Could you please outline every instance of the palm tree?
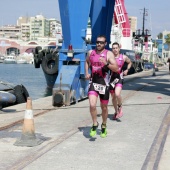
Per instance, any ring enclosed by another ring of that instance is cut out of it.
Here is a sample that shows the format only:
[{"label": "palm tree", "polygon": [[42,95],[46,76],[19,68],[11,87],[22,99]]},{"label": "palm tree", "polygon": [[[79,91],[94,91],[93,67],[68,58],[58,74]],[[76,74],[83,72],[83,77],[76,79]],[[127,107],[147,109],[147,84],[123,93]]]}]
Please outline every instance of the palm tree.
[{"label": "palm tree", "polygon": [[51,31],[50,30],[47,34],[48,38],[48,42],[49,40],[52,35]]},{"label": "palm tree", "polygon": [[165,43],[168,44],[168,50],[170,50],[170,34],[167,34],[165,39]]},{"label": "palm tree", "polygon": [[30,33],[28,32],[26,32],[25,35],[27,38],[28,41],[29,39]]},{"label": "palm tree", "polygon": [[158,39],[162,39],[163,38],[163,34],[161,33],[160,33],[157,35]]}]

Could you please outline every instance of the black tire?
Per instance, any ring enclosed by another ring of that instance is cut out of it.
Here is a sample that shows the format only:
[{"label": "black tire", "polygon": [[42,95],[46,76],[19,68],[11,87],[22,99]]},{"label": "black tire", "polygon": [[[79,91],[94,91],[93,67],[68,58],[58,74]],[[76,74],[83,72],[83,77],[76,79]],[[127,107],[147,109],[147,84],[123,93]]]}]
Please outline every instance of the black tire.
[{"label": "black tire", "polygon": [[22,85],[18,85],[14,87],[14,94],[16,97],[16,104],[25,103],[27,101],[27,97],[29,97],[29,94],[26,88]]},{"label": "black tire", "polygon": [[42,47],[41,46],[37,46],[35,49],[35,54],[39,54],[39,50],[42,50]]},{"label": "black tire", "polygon": [[42,68],[45,73],[50,75],[57,74],[58,74],[58,64],[59,58],[58,54],[47,54],[47,55],[43,57],[41,65]]},{"label": "black tire", "polygon": [[40,68],[40,62],[38,60],[34,59],[34,67],[36,68]]},{"label": "black tire", "polygon": [[42,59],[42,55],[43,55],[42,51],[40,52],[38,51],[42,50],[42,47],[41,46],[37,46],[35,49],[34,58],[34,64],[35,68],[40,68],[41,61]]},{"label": "black tire", "polygon": [[22,90],[24,96],[27,102],[27,98],[29,97],[29,94],[25,86],[21,84],[22,88],[23,92]]}]

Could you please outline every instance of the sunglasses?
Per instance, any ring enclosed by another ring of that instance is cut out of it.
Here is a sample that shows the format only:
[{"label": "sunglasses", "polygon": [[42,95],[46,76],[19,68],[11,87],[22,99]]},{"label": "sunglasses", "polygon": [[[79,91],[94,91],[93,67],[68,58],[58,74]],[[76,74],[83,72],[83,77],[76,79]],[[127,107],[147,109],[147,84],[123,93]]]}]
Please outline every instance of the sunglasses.
[{"label": "sunglasses", "polygon": [[105,44],[105,42],[103,41],[96,41],[96,44]]}]

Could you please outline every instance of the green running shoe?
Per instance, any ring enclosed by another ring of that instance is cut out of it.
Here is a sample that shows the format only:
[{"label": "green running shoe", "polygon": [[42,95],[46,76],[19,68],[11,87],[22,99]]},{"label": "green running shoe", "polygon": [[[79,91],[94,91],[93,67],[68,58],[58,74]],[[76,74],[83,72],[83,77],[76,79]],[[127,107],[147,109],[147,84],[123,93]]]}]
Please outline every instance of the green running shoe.
[{"label": "green running shoe", "polygon": [[97,121],[97,125],[94,126],[94,125],[91,127],[90,132],[90,136],[93,137],[96,135],[96,131],[98,127],[99,123]]},{"label": "green running shoe", "polygon": [[101,130],[100,137],[105,138],[107,135],[107,131],[106,126],[104,127],[101,126]]}]

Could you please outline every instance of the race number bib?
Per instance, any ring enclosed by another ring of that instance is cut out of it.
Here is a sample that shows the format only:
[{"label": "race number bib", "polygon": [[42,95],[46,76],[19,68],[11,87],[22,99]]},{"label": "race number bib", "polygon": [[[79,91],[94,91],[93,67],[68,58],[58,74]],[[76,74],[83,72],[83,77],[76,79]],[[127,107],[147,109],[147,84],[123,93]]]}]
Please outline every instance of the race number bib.
[{"label": "race number bib", "polygon": [[112,82],[110,83],[113,88],[115,87],[115,84],[120,80],[117,78]]},{"label": "race number bib", "polygon": [[100,93],[98,94],[105,94],[106,86],[105,85],[97,84],[98,83],[93,83],[94,89]]}]

